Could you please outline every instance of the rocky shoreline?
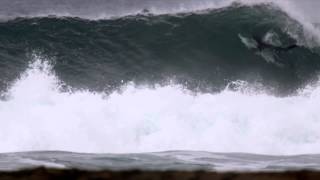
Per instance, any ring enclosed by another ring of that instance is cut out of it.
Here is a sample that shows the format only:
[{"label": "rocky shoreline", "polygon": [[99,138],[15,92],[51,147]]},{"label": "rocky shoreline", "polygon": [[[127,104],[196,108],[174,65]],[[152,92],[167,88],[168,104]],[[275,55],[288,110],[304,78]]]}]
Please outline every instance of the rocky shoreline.
[{"label": "rocky shoreline", "polygon": [[254,180],[258,179],[265,180],[320,180],[320,171],[301,171],[279,172],[226,172],[220,173],[216,172],[196,171],[128,171],[111,171],[107,170],[103,171],[90,171],[71,169],[57,169],[37,168],[35,169],[24,170],[16,171],[4,172],[0,172],[0,179],[3,180],[19,179],[44,180],[58,179],[61,180],[71,180],[73,179],[78,180],[95,179],[120,180],[124,179],[129,180]]}]

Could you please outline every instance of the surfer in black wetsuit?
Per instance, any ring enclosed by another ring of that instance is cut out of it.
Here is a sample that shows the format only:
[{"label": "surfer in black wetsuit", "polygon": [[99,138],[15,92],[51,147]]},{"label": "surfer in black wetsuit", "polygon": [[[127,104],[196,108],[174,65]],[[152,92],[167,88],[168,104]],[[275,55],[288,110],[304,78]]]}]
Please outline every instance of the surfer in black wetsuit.
[{"label": "surfer in black wetsuit", "polygon": [[260,52],[261,51],[265,49],[269,49],[279,52],[286,52],[292,49],[299,47],[297,44],[294,44],[286,47],[276,46],[275,46],[271,44],[266,43],[260,38],[256,36],[253,36],[253,38],[256,42],[257,44],[257,48]]}]

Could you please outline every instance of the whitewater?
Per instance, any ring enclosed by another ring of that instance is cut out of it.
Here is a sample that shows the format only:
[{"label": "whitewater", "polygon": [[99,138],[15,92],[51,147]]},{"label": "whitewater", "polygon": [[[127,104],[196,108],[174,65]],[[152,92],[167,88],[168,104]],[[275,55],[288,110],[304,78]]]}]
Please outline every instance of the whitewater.
[{"label": "whitewater", "polygon": [[319,149],[319,135],[320,121],[318,111],[320,92],[318,86],[306,88],[295,96],[282,98],[262,93],[246,93],[246,89],[251,88],[239,86],[240,91],[231,91],[227,89],[217,94],[195,94],[177,85],[150,88],[144,87],[137,87],[133,84],[124,85],[120,90],[108,95],[86,91],[63,92],[59,90],[61,83],[44,59],[35,59],[28,69],[11,87],[8,91],[7,100],[0,102],[0,115],[2,120],[1,131],[1,152],[52,150],[59,150],[79,152],[106,153],[150,152],[172,150],[201,150],[213,152],[241,152],[267,154],[304,154],[317,153]]}]

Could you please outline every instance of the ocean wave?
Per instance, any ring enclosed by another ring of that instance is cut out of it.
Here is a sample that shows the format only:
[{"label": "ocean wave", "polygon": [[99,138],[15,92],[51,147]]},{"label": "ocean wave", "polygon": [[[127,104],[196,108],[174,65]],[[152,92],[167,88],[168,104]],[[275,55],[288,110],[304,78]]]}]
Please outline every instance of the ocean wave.
[{"label": "ocean wave", "polygon": [[[202,13],[185,13],[173,15],[148,15],[129,16],[118,19],[94,21],[68,17],[62,18],[51,17],[26,19],[21,18],[1,23],[1,43],[0,56],[2,60],[2,68],[4,76],[1,77],[2,89],[8,87],[8,82],[16,79],[29,62],[31,54],[35,51],[50,59],[54,65],[54,70],[59,77],[72,87],[103,91],[112,91],[126,82],[132,81],[144,84],[167,83],[168,79],[174,80],[179,84],[183,84],[192,90],[206,92],[218,92],[222,90],[231,82],[241,80],[253,83],[259,83],[273,93],[283,95],[293,94],[300,88],[312,81],[316,81],[319,67],[319,49],[316,41],[309,41],[313,36],[306,33],[304,26],[277,7],[269,4],[248,7],[240,4],[234,4],[233,6],[216,10],[209,10]],[[294,43],[301,47],[288,52],[261,52],[250,49],[244,42],[244,38],[252,40],[253,36],[264,38],[272,33],[284,47]]]},{"label": "ocean wave", "polygon": [[[80,17],[22,17],[0,23],[0,115],[1,119],[0,136],[0,152],[48,150],[76,151],[98,153],[125,153],[176,150],[198,150],[214,152],[239,152],[273,154],[287,154],[316,153],[319,148],[319,82],[319,36],[317,28],[295,13],[291,12],[283,1],[276,3],[246,0],[224,7],[178,13],[156,14],[151,11],[146,10],[141,14],[108,19],[92,20]],[[267,49],[259,49],[259,41],[266,43]],[[288,50],[284,47],[296,47]]]}]

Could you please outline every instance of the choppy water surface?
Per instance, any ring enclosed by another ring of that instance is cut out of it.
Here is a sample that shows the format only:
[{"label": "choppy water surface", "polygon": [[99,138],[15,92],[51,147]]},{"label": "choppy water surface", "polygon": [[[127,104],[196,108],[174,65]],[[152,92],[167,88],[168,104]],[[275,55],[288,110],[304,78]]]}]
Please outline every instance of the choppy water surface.
[{"label": "choppy water surface", "polygon": [[44,166],[50,168],[56,168],[69,169],[73,168],[91,170],[102,170],[106,169],[115,170],[158,170],[162,171],[167,170],[196,170],[217,171],[221,172],[228,171],[274,171],[297,170],[320,170],[320,156],[318,155],[281,156],[276,156],[260,155],[240,153],[215,153],[191,151],[173,151],[157,153],[123,154],[86,154],[66,152],[34,152],[16,153],[0,154],[0,171],[14,170]]}]

